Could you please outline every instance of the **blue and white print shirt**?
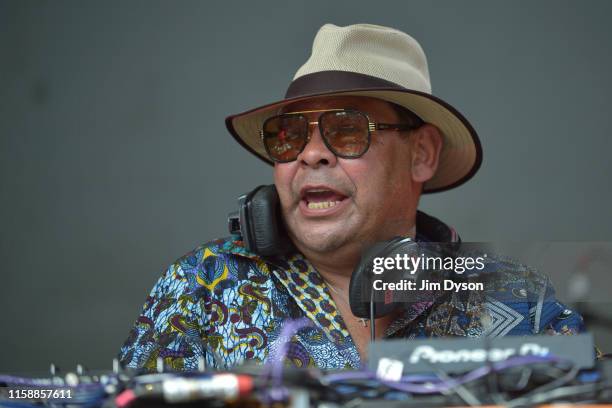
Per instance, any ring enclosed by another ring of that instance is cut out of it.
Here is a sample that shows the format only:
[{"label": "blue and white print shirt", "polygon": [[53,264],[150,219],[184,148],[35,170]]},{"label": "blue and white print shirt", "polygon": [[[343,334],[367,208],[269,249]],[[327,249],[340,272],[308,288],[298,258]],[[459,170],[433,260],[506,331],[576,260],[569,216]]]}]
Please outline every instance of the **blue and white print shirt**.
[{"label": "blue and white print shirt", "polygon": [[[209,242],[184,255],[171,265],[156,283],[144,304],[143,309],[119,353],[119,360],[123,366],[153,371],[159,358],[169,367],[176,370],[195,370],[202,357],[208,368],[227,369],[248,361],[265,362],[274,356],[280,344],[286,343],[280,333],[286,322],[302,318],[308,319],[311,324],[298,330],[288,343],[285,363],[301,367],[318,367],[322,369],[358,369],[364,364],[331,295],[328,287],[312,264],[300,252],[280,259],[265,259],[247,251],[237,236]],[[584,331],[582,317],[555,300],[553,290],[546,277],[525,266],[509,260],[489,258],[486,265],[504,283],[483,291],[467,291],[433,294],[430,299],[409,303],[384,334],[388,338],[419,338],[449,336],[465,336],[469,337],[544,334],[574,334]],[[459,241],[454,230],[435,218],[419,212],[417,216],[417,241],[448,242]]]}]

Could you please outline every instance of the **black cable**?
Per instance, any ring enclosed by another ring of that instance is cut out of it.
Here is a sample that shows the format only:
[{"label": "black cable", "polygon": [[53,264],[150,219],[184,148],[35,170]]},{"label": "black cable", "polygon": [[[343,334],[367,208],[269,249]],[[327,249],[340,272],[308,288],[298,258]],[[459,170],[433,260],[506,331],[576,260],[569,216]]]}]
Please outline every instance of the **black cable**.
[{"label": "black cable", "polygon": [[506,406],[509,408],[528,405],[540,404],[557,400],[564,397],[576,397],[588,393],[594,393],[605,388],[605,385],[601,384],[585,384],[581,385],[578,385],[563,387],[540,393],[527,397],[525,396],[509,401]]},{"label": "black cable", "polygon": [[580,369],[577,365],[572,365],[571,369],[564,375],[562,377],[554,376],[552,378],[557,378],[552,381],[547,383],[532,390],[528,393],[521,397],[529,399],[532,396],[539,394],[544,393],[550,390],[554,390],[565,385],[569,382],[575,379]]},{"label": "black cable", "polygon": [[528,367],[525,367],[521,372],[521,377],[520,377],[516,387],[513,391],[520,391],[527,387],[531,378],[533,372],[532,368]]},{"label": "black cable", "polygon": [[371,342],[375,342],[375,320],[374,315],[375,317],[374,298],[374,291],[375,290],[371,289],[370,304],[370,328]]},{"label": "black cable", "polygon": [[[486,382],[487,390],[492,399],[496,405],[504,406],[506,401],[502,396],[500,391],[498,377],[499,374],[497,370],[495,370],[492,361],[487,358],[486,363],[490,373],[486,378]],[[485,337],[484,341],[485,349],[488,355],[490,355],[491,343],[491,337]]]}]

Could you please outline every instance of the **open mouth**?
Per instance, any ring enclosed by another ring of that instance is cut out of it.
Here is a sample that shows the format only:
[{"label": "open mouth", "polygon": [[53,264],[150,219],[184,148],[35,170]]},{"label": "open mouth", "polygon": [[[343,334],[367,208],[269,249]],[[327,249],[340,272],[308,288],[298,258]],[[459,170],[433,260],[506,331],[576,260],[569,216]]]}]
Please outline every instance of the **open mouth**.
[{"label": "open mouth", "polygon": [[302,200],[307,208],[311,210],[320,210],[332,208],[342,203],[347,197],[347,196],[332,190],[324,188],[313,188],[311,189],[307,189],[302,192]]}]

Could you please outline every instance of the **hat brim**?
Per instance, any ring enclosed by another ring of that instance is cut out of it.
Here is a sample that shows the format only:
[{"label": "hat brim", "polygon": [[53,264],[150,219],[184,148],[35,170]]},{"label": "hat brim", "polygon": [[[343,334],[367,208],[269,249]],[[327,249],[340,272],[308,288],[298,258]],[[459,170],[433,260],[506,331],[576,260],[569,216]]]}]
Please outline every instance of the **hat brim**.
[{"label": "hat brim", "polygon": [[362,96],[371,97],[391,102],[404,107],[415,113],[426,122],[435,125],[440,131],[444,139],[443,147],[440,156],[438,168],[434,176],[423,185],[423,193],[431,193],[445,191],[456,187],[471,179],[481,166],[482,160],[482,147],[476,132],[464,116],[453,107],[435,96],[422,92],[411,90],[401,90],[390,88],[381,88],[375,89],[370,88],[320,93],[285,99],[256,108],[239,114],[228,116],[225,121],[228,130],[237,141],[249,151],[270,165],[275,164],[268,157],[260,135],[260,130],[265,119],[277,113],[280,108],[288,104],[307,99],[329,96]]}]

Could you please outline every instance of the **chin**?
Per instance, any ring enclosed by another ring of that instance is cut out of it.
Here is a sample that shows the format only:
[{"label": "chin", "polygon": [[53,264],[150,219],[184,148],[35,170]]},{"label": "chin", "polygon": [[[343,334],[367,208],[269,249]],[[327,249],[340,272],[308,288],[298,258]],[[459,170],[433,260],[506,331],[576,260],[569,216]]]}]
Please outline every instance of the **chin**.
[{"label": "chin", "polygon": [[350,234],[345,231],[330,231],[329,229],[317,228],[298,232],[295,236],[295,240],[302,246],[311,251],[322,253],[334,251],[342,246],[350,240]]}]

